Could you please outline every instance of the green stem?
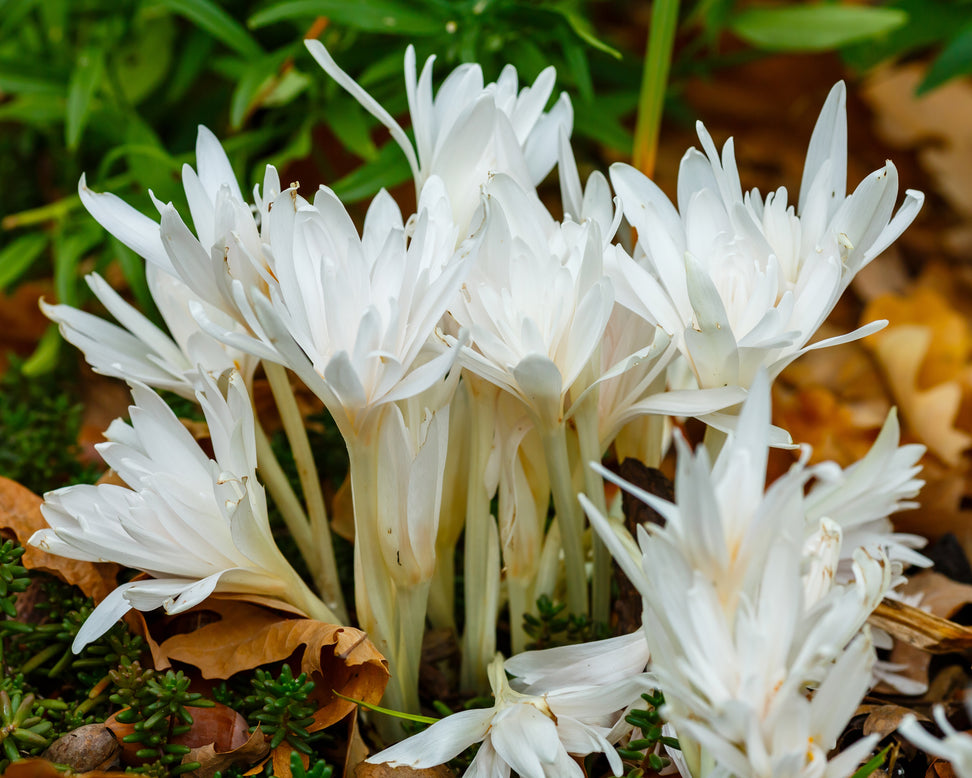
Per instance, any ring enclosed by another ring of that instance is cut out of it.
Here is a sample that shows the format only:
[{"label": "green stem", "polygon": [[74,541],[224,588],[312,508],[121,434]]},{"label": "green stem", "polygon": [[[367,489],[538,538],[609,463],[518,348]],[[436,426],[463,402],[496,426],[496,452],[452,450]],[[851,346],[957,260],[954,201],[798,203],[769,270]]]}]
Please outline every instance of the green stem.
[{"label": "green stem", "polygon": [[583,530],[582,511],[574,489],[569,461],[565,426],[563,422],[544,423],[543,419],[537,419],[537,426],[543,445],[557,520],[559,524],[565,561],[568,612],[577,615],[586,615],[588,611],[587,580],[582,538]]},{"label": "green stem", "polygon": [[311,538],[317,543],[320,579],[322,588],[321,594],[332,610],[347,621],[347,612],[338,576],[332,541],[321,484],[305,427],[285,368],[269,361],[264,361],[263,365],[296,463],[309,518]]},{"label": "green stem", "polygon": [[666,87],[670,68],[679,12],[679,0],[653,0],[652,9],[635,129],[632,165],[648,176],[652,176],[655,166]]}]

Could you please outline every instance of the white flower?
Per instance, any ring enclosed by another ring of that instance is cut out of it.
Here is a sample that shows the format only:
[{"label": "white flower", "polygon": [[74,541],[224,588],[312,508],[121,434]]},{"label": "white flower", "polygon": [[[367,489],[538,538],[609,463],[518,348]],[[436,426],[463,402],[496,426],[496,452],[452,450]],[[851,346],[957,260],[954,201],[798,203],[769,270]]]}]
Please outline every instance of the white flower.
[{"label": "white flower", "polygon": [[[949,723],[941,705],[936,705],[933,713],[935,721],[944,736],[940,739],[933,736],[920,725],[914,715],[909,714],[904,717],[898,727],[898,731],[913,744],[927,753],[937,756],[950,762],[960,778],[972,778],[972,736],[965,732],[959,732]],[[966,709],[972,713],[972,707],[967,700]]]},{"label": "white flower", "polygon": [[478,741],[482,744],[464,776],[507,778],[512,769],[524,778],[582,778],[584,772],[570,756],[601,752],[606,755],[615,776],[622,773],[622,761],[606,737],[622,711],[647,688],[642,676],[606,685],[565,684],[538,697],[515,691],[507,680],[502,658],[499,654],[489,667],[489,679],[495,699],[493,708],[459,712],[437,722],[425,730],[369,758],[367,762],[420,768],[441,765]]},{"label": "white flower", "polygon": [[921,471],[920,459],[925,451],[925,446],[914,444],[899,446],[900,432],[896,410],[892,408],[876,441],[863,459],[843,470],[834,462],[821,463],[810,469],[815,480],[805,500],[805,511],[809,527],[825,517],[839,524],[843,532],[844,558],[847,562],[853,550],[859,547],[884,549],[890,560],[904,565],[931,566],[931,561],[914,549],[923,547],[927,540],[921,536],[897,533],[888,517],[893,513],[917,507],[918,503],[909,500],[917,495],[925,482],[914,477]]},{"label": "white flower", "polygon": [[[869,634],[858,635],[891,583],[890,564],[879,552],[876,558],[859,549],[855,552],[852,583],[835,584],[833,572],[839,555],[840,527],[833,521],[823,521],[816,545],[806,545],[803,488],[810,475],[801,461],[764,491],[770,423],[768,378],[760,373],[741,411],[738,425],[711,466],[703,446],[693,454],[680,437],[674,504],[648,494],[601,471],[662,514],[666,524],[639,527],[637,557],[586,498],[581,497],[593,525],[643,597],[645,634],[653,674],[667,699],[666,718],[676,729],[693,775],[818,777],[846,775],[869,750],[872,739],[828,763],[825,757],[869,686],[874,654]],[[804,556],[804,549],[822,551],[819,566]],[[701,770],[705,757],[715,759],[715,772]]]},{"label": "white flower", "polygon": [[127,302],[96,273],[88,274],[86,281],[97,298],[122,326],[118,326],[93,315],[67,305],[50,305],[41,300],[40,305],[45,314],[58,324],[63,337],[82,351],[95,372],[128,381],[137,381],[157,389],[172,391],[187,399],[195,400],[195,392],[204,386],[199,370],[215,377],[235,367],[249,384],[258,362],[255,358],[238,350],[224,345],[202,331],[189,312],[189,301],[202,302],[184,283],[150,263],[145,270],[153,299],[172,335],[168,335]]},{"label": "white flower", "polygon": [[458,289],[477,247],[474,238],[456,250],[457,232],[452,223],[447,198],[439,180],[432,177],[423,190],[416,217],[405,226],[399,207],[383,190],[369,206],[361,236],[334,192],[322,186],[311,205],[290,190],[278,196],[269,212],[266,229],[275,266],[275,276],[266,278],[266,294],[233,279],[234,300],[254,335],[244,335],[208,318],[204,309],[193,308],[205,330],[240,349],[289,367],[321,398],[346,436],[363,427],[374,408],[420,393],[442,379],[455,357],[447,351],[426,348],[432,333]]},{"label": "white flower", "polygon": [[306,40],[305,45],[324,70],[387,128],[406,156],[412,170],[417,193],[421,193],[427,180],[434,175],[443,180],[460,231],[463,236],[479,203],[480,187],[492,173],[503,173],[514,178],[522,187],[533,188],[546,176],[556,161],[558,136],[562,131],[569,135],[574,117],[568,96],[563,93],[549,113],[543,110],[552,92],[556,74],[553,67],[546,68],[531,86],[519,90],[516,69],[509,65],[504,68],[497,82],[485,86],[482,71],[478,64],[462,64],[446,78],[433,99],[432,84],[433,56],[428,59],[416,81],[415,48],[408,46],[405,56],[405,85],[415,146],[392,116],[339,67],[320,41]]},{"label": "white flower", "polygon": [[316,599],[277,548],[270,532],[264,491],[255,476],[256,460],[252,411],[242,377],[231,372],[225,398],[214,380],[204,376],[205,388],[197,395],[209,426],[215,459],[211,461],[165,403],[145,385],[134,384],[130,426],[116,419],[105,434],[108,442],[96,446],[104,459],[131,488],[112,485],[66,487],[46,494],[42,512],[51,529],[38,530],[28,542],[50,553],[88,562],[111,561],[146,572],[152,578],[123,584],[102,601],[80,630],[73,645],[75,651],[99,636],[130,609],[149,610],[162,606],[168,613],[179,613],[200,603],[214,591],[253,593],[277,598],[333,622],[332,614]]},{"label": "white flower", "polygon": [[845,198],[846,156],[846,124],[843,83],[831,91],[813,134],[807,156],[798,211],[788,204],[784,187],[762,198],[756,189],[743,195],[730,139],[720,157],[710,136],[699,122],[698,130],[705,154],[692,148],[683,158],[679,174],[677,212],[658,187],[631,166],[617,164],[611,167],[611,180],[623,204],[625,216],[637,230],[640,263],[619,254],[610,274],[618,287],[618,301],[671,332],[702,388],[729,385],[748,387],[761,367],[773,377],[805,351],[858,339],[884,325],[878,321],[845,335],[806,346],[855,274],[896,239],[918,213],[923,195],[910,189],[900,210],[892,217],[898,186],[896,170],[891,162],[865,179],[853,194]]},{"label": "white flower", "polygon": [[525,191],[510,176],[495,175],[484,188],[489,206],[484,238],[475,267],[449,309],[457,322],[471,333],[472,346],[462,348],[461,362],[467,369],[522,399],[537,417],[555,425],[562,418],[564,397],[593,357],[614,305],[613,287],[602,271],[602,240],[595,223],[555,222],[534,193]]}]

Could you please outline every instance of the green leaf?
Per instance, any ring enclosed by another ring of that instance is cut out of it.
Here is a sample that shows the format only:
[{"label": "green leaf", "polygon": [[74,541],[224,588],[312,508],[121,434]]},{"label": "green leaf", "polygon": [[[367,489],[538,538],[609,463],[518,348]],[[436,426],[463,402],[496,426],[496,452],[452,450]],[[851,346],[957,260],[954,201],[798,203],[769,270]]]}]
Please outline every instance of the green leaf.
[{"label": "green leaf", "polygon": [[91,104],[104,73],[105,51],[97,48],[87,48],[79,53],[69,84],[67,98],[65,128],[66,144],[70,150],[76,150],[91,108]]},{"label": "green leaf", "polygon": [[385,708],[350,697],[341,694],[332,689],[332,693],[339,698],[346,700],[373,711],[405,720],[428,724],[433,724],[441,720],[436,718],[396,711]]},{"label": "green leaf", "polygon": [[374,159],[379,152],[370,135],[370,130],[373,122],[369,121],[370,117],[355,100],[341,97],[328,104],[327,120],[331,129],[345,147],[358,156],[366,160]]},{"label": "green leaf", "polygon": [[972,72],[972,22],[969,22],[960,29],[954,37],[950,40],[941,53],[933,62],[924,79],[917,89],[917,94],[923,94],[933,89],[954,77]]},{"label": "green leaf", "polygon": [[731,18],[728,26],[736,35],[757,48],[769,51],[821,51],[836,48],[885,34],[906,24],[908,20],[908,14],[898,9],[853,5],[790,5],[771,8],[751,8]]},{"label": "green leaf", "polygon": [[29,377],[35,377],[49,372],[57,366],[61,340],[57,325],[52,323],[46,330],[34,352],[24,363],[22,367],[22,375]]},{"label": "green leaf", "polygon": [[312,19],[319,16],[326,16],[333,23],[362,31],[392,33],[403,35],[431,35],[445,31],[445,20],[440,19],[425,11],[420,11],[402,3],[391,0],[358,0],[351,2],[344,0],[289,0],[269,7],[253,15],[248,21],[248,25],[254,29],[285,20],[295,19]]},{"label": "green leaf", "polygon": [[64,89],[64,82],[60,73],[48,67],[44,67],[36,62],[26,62],[18,58],[5,58],[0,60],[0,92],[5,92],[13,94],[55,94],[63,97]]},{"label": "green leaf", "polygon": [[104,230],[91,219],[69,232],[63,230],[57,234],[54,241],[54,291],[59,302],[75,306],[79,305],[77,268],[80,262],[90,250],[104,239]]},{"label": "green leaf", "polygon": [[0,253],[0,291],[4,290],[25,272],[41,254],[49,243],[48,235],[40,232],[35,232],[17,238],[7,245]]},{"label": "green leaf", "polygon": [[562,16],[576,35],[590,46],[618,60],[623,58],[623,53],[596,37],[588,20],[573,10],[552,5],[551,9]]},{"label": "green leaf", "polygon": [[255,39],[236,21],[224,10],[211,0],[158,0],[159,4],[186,18],[244,57],[250,59],[263,56],[264,52]]},{"label": "green leaf", "polygon": [[403,153],[396,143],[390,142],[383,147],[375,158],[333,184],[332,188],[339,198],[346,203],[357,202],[373,195],[382,188],[389,188],[409,179],[412,174]]},{"label": "green leaf", "polygon": [[16,96],[0,104],[0,121],[15,121],[28,126],[43,127],[63,121],[65,110],[65,101],[62,95],[36,94],[25,94]]},{"label": "green leaf", "polygon": [[883,764],[891,746],[889,745],[876,754],[856,771],[852,774],[851,778],[867,778],[871,775]]},{"label": "green leaf", "polygon": [[119,45],[111,50],[109,64],[115,74],[119,74],[118,85],[128,102],[136,106],[150,95],[157,87],[165,81],[172,64],[176,27],[172,15],[162,9],[155,9],[154,13],[143,13],[135,26],[133,33],[123,38]]}]

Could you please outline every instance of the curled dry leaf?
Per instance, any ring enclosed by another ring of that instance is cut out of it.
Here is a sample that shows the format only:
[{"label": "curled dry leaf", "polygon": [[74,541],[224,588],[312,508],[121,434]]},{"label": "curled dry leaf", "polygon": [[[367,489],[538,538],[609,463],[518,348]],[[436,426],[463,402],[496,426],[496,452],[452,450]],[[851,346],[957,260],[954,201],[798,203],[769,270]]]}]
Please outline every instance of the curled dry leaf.
[{"label": "curled dry leaf", "polygon": [[[183,763],[200,762],[200,768],[183,774],[188,778],[211,778],[218,772],[234,766],[250,766],[264,759],[270,750],[262,731],[258,726],[242,744],[226,750],[221,749],[216,743],[194,748],[184,757]],[[279,778],[284,778],[284,773],[274,771]]]},{"label": "curled dry leaf", "polygon": [[36,531],[48,526],[39,509],[43,499],[14,481],[0,476],[0,529],[8,530],[14,534],[18,542],[26,548],[21,562],[27,568],[49,573],[68,583],[76,586],[86,595],[99,602],[117,587],[116,577],[120,567],[113,563],[93,563],[74,560],[49,554],[25,543]]},{"label": "curled dry leaf", "polygon": [[910,429],[934,454],[951,467],[959,466],[963,451],[972,444],[972,430],[960,428],[967,426],[966,413],[959,414],[972,398],[972,333],[964,316],[952,308],[949,301],[932,289],[918,285],[906,296],[885,295],[877,298],[867,306],[862,319],[868,321],[880,318],[890,319],[892,323],[888,328],[867,338],[864,342],[873,352]]},{"label": "curled dry leaf", "polygon": [[898,640],[931,653],[941,654],[957,652],[964,652],[972,650],[972,628],[966,627],[898,601],[884,600],[874,611],[868,621],[874,626],[886,631]]},{"label": "curled dry leaf", "polygon": [[317,731],[337,722],[356,709],[356,704],[335,696],[332,689],[347,697],[376,704],[381,698],[389,676],[384,658],[361,631],[304,618],[290,618],[276,611],[243,601],[210,600],[197,609],[215,613],[220,619],[192,632],[171,637],[161,643],[161,651],[170,659],[181,661],[199,668],[204,678],[227,678],[236,673],[286,659],[299,652],[299,667],[315,684],[313,695],[318,707],[308,731]]}]

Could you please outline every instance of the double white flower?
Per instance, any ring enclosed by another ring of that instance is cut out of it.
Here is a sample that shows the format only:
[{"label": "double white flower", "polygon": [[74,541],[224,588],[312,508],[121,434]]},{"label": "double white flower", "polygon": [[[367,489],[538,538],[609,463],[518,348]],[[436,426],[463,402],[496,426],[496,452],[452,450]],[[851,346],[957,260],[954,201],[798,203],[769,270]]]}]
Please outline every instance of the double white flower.
[{"label": "double white flower", "polygon": [[632,167],[618,163],[611,167],[611,179],[629,222],[638,230],[639,262],[620,255],[612,270],[620,302],[671,332],[701,388],[750,385],[761,367],[773,377],[804,352],[860,338],[884,326],[877,321],[853,332],[806,346],[857,272],[894,241],[916,216],[924,197],[909,189],[902,207],[894,214],[898,186],[897,173],[892,163],[868,176],[850,196],[845,197],[846,153],[845,89],[840,82],[831,92],[816,125],[807,154],[798,210],[789,204],[783,187],[763,198],[756,189],[743,194],[730,139],[721,156],[700,122],[698,132],[705,154],[691,148],[683,158],[679,173],[677,211],[656,185]]},{"label": "double white flower", "polygon": [[[651,669],[667,698],[667,718],[677,732],[692,776],[839,776],[851,771],[874,743],[867,738],[828,763],[825,757],[869,686],[874,654],[868,631],[860,634],[867,618],[892,585],[891,566],[881,548],[855,550],[847,583],[837,583],[834,575],[841,552],[841,528],[834,520],[808,516],[803,487],[814,472],[799,463],[764,491],[770,421],[768,377],[760,376],[742,409],[738,426],[712,465],[704,447],[693,453],[680,438],[675,503],[669,503],[626,484],[622,485],[663,515],[665,525],[638,528],[638,550],[582,497],[593,525],[643,596],[646,640],[652,656]],[[825,531],[819,539],[820,555],[807,555],[807,538],[818,525]],[[900,473],[892,471],[886,492],[893,493]],[[871,510],[872,515],[894,508],[894,500]],[[871,486],[883,491],[869,466]],[[849,487],[843,494],[850,501],[856,491]]]},{"label": "double white flower", "polygon": [[486,84],[479,64],[462,64],[446,77],[433,98],[432,77],[434,57],[429,57],[416,80],[415,50],[409,45],[405,55],[405,85],[415,145],[391,115],[337,65],[320,41],[308,40],[305,45],[324,70],[387,128],[409,162],[418,194],[430,177],[437,176],[443,181],[458,227],[465,234],[480,202],[480,187],[491,174],[499,172],[511,176],[521,187],[533,189],[548,174],[557,159],[558,137],[572,129],[573,111],[567,94],[562,94],[549,112],[543,111],[553,89],[556,74],[553,67],[546,68],[531,86],[519,90],[516,69],[506,65],[496,83]]},{"label": "double white flower", "polygon": [[150,578],[120,585],[94,610],[72,644],[75,651],[102,634],[129,609],[150,610],[160,607],[173,614],[195,606],[215,591],[258,594],[293,604],[311,616],[335,623],[335,617],[311,592],[277,548],[270,532],[264,490],[257,480],[253,418],[247,393],[240,373],[230,372],[224,395],[216,381],[204,375],[198,398],[208,423],[215,459],[209,459],[164,401],[144,385],[132,384],[131,427],[118,419],[106,431],[108,442],[97,445],[100,454],[130,488],[108,484],[66,487],[46,494],[42,512],[51,529],[38,530],[28,542],[53,554],[91,562],[115,562],[147,573]]}]

